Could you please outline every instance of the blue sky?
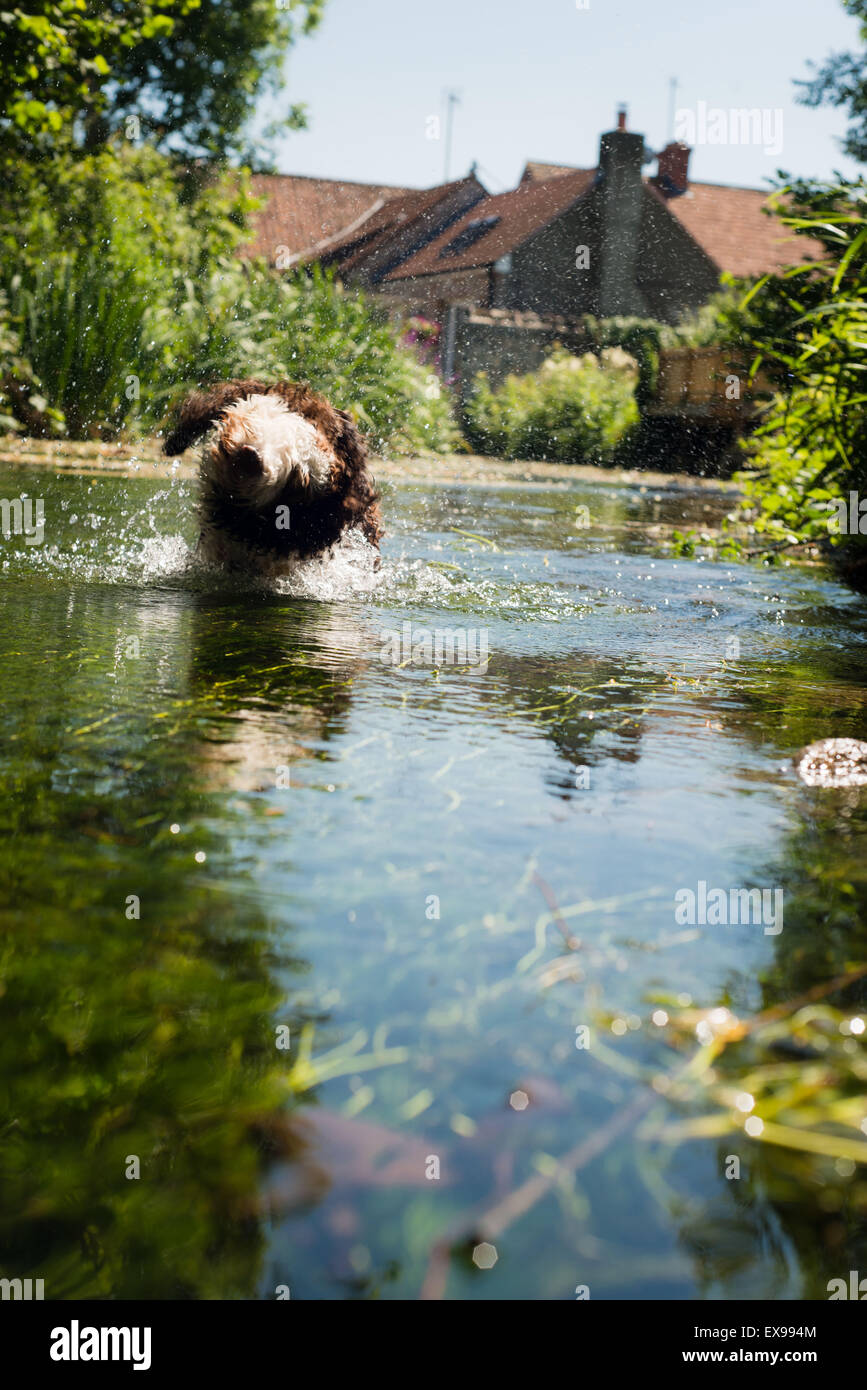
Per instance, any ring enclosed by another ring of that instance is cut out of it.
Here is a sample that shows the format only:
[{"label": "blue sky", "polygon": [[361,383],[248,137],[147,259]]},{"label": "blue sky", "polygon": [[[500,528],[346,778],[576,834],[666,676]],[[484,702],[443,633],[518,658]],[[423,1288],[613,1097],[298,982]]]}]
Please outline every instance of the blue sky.
[{"label": "blue sky", "polygon": [[[809,177],[857,171],[840,153],[837,140],[845,128],[844,112],[798,106],[793,79],[807,75],[807,61],[857,46],[857,24],[832,0],[600,0],[542,0],[328,0],[324,23],[313,37],[299,41],[286,62],[284,92],[261,106],[263,123],[292,102],[307,103],[310,130],[286,135],[275,146],[277,168],[286,172],[424,187],[442,181],[444,170],[444,92],[452,87],[462,94],[455,121],[451,176],[462,175],[476,158],[485,183],[494,193],[514,185],[527,158],[583,166],[596,164],[599,133],[613,126],[618,102],[627,103],[630,129],[643,132],[650,147],[658,150],[669,136],[670,77],[678,77],[677,107],[682,109],[747,107],[782,113],[783,154],[767,155],[762,146],[703,144],[694,149],[690,169],[697,180],[761,187],[778,167]],[[428,139],[432,116],[440,116],[440,139]]]}]

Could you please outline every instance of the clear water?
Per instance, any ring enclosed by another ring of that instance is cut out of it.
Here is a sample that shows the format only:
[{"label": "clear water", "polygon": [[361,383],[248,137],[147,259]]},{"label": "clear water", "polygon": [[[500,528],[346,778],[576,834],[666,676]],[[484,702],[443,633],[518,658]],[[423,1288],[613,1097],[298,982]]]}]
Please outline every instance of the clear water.
[{"label": "clear water", "polygon": [[[862,601],[815,573],[666,558],[661,537],[718,519],[731,503],[708,491],[611,485],[389,486],[384,505],[389,534],[379,575],[360,546],[271,588],[195,569],[189,484],[5,468],[0,493],[44,498],[45,542],[2,541],[0,853],[0,1274],[46,1278],[46,1297],[274,1298],[282,1285],[296,1298],[573,1298],[579,1284],[599,1298],[823,1298],[826,1279],[864,1265],[863,1174],[817,1156],[792,1156],[743,1135],[666,1142],[684,1107],[647,1083],[676,1056],[653,1010],[721,1006],[749,1016],[837,974],[864,954],[864,799],[802,789],[789,762],[801,743],[830,734],[864,736],[867,670]],[[786,885],[786,929],[676,923],[675,893],[700,881],[719,886]],[[487,663],[434,666],[382,660],[387,640],[411,627],[485,632]],[[470,1255],[487,1232],[496,1265],[479,1270]],[[740,1181],[724,1176],[728,1154],[742,1157]],[[575,527],[577,506],[589,507],[591,526]]]}]

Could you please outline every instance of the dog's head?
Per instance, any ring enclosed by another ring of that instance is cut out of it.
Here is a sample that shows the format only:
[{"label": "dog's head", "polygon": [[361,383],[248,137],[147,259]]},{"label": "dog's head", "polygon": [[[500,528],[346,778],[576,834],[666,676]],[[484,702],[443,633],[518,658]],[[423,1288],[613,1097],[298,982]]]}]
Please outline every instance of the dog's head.
[{"label": "dog's head", "polygon": [[205,439],[200,472],[211,504],[221,496],[239,511],[266,511],[275,500],[303,504],[307,520],[306,538],[311,554],[334,543],[346,528],[359,525],[374,546],[382,536],[375,484],[367,468],[367,446],[349,414],[317,395],[304,383],[237,379],[209,385],[205,390],[191,392],[179,406],[162,450],[169,455],[179,455],[198,440]]},{"label": "dog's head", "polygon": [[295,412],[277,395],[254,394],[235,402],[224,409],[206,439],[202,457],[202,474],[205,479],[238,503],[259,508],[285,491],[305,498],[327,490],[338,462],[328,441],[312,421]]}]

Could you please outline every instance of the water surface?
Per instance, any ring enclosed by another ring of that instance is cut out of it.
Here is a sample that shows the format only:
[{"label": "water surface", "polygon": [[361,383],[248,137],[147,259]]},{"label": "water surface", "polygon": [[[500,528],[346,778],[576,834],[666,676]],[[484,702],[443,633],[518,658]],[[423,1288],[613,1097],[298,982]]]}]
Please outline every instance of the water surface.
[{"label": "water surface", "polygon": [[[384,562],[378,577],[361,551],[310,567],[276,589],[195,570],[190,484],[151,477],[92,477],[5,466],[0,492],[45,500],[45,541],[2,541],[0,1079],[0,1274],[45,1278],[47,1297],[291,1298],[574,1298],[577,1285],[599,1298],[824,1298],[826,1281],[864,1263],[865,1170],[827,1156],[797,1154],[739,1133],[674,1140],[692,1105],[666,1081],[690,1054],[653,1015],[726,1007],[737,1018],[769,1009],[864,960],[864,796],[802,789],[789,760],[804,742],[831,734],[864,737],[867,667],[862,601],[814,571],[671,559],[665,537],[719,520],[732,498],[685,485],[428,483],[386,487]],[[785,926],[679,924],[674,895],[698,885],[785,888]],[[409,623],[413,643],[444,629],[484,639],[487,660],[471,665],[384,661]],[[497,1263],[479,1270],[470,1256],[487,1234]]]}]

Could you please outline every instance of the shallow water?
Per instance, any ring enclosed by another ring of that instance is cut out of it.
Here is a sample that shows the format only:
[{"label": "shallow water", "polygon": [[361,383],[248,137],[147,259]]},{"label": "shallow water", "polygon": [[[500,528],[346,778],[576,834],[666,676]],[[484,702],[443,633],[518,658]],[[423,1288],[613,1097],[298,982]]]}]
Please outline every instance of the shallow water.
[{"label": "shallow water", "polygon": [[[812,738],[865,734],[867,664],[862,601],[817,573],[667,558],[663,536],[718,521],[731,499],[708,491],[628,485],[388,486],[383,571],[357,546],[272,588],[199,570],[190,558],[192,489],[185,482],[76,476],[5,467],[0,493],[44,498],[45,541],[2,541],[2,831],[0,1274],[45,1278],[47,1297],[321,1297],[573,1298],[582,1284],[597,1298],[824,1298],[827,1279],[865,1265],[863,1168],[779,1149],[743,1134],[672,1141],[689,1107],[663,1081],[684,1058],[653,1011],[720,1008],[750,1016],[836,975],[864,956],[864,794],[819,792],[799,785],[790,758]],[[677,922],[674,895],[699,884],[785,889],[784,928]],[[475,663],[426,662],[424,634],[467,632]],[[486,1234],[497,1252],[494,1268],[478,1269],[469,1256]],[[724,1175],[730,1154],[743,1164],[737,1182]]]}]

